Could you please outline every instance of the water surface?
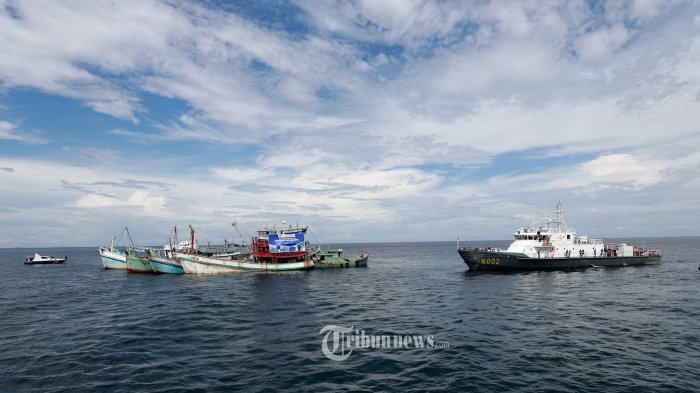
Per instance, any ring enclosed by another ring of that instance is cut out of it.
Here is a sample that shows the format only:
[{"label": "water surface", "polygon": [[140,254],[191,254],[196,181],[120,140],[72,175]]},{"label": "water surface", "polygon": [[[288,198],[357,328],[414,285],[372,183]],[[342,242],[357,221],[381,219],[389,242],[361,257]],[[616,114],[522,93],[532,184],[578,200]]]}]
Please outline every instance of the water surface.
[{"label": "water surface", "polygon": [[[210,391],[240,389],[259,391],[285,389],[294,391],[395,390],[569,391],[573,392],[692,391],[700,390],[700,303],[699,238],[626,239],[665,250],[661,265],[558,272],[496,274],[470,273],[457,254],[455,242],[360,244],[341,245],[348,255],[370,251],[369,268],[276,273],[246,273],[218,276],[129,274],[102,270],[96,247],[37,250],[41,253],[70,256],[65,266],[24,266],[21,261],[36,250],[0,249],[0,349],[0,391]],[[450,344],[447,349],[356,349],[344,362],[331,361],[322,354],[320,330],[326,325],[352,326],[373,334],[431,335]]]}]

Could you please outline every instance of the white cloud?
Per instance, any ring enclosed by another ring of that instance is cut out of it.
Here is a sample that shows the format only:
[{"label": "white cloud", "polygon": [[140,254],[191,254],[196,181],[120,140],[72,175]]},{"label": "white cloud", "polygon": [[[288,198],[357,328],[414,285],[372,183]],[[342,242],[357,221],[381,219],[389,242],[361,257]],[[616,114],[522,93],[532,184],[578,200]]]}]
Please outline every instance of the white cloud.
[{"label": "white cloud", "polygon": [[49,143],[45,139],[39,136],[35,133],[31,133],[24,131],[17,132],[18,125],[7,121],[0,120],[0,140],[12,140],[26,143],[35,144],[42,144]]},{"label": "white cloud", "polygon": [[274,171],[264,169],[252,168],[211,168],[214,175],[236,183],[241,183],[254,182],[268,180],[274,176]]},{"label": "white cloud", "polygon": [[[514,125],[531,123],[533,127],[521,131],[533,136],[530,145],[544,140],[546,146],[577,141],[569,135],[560,140],[550,127],[534,124],[530,111],[534,107],[540,124],[576,123],[585,112],[603,102],[617,106],[642,105],[664,114],[676,112],[664,107],[667,96],[700,89],[694,58],[699,48],[691,44],[693,36],[673,23],[654,25],[655,33],[641,34],[644,21],[660,16],[671,7],[642,2],[617,6],[607,3],[604,15],[596,15],[583,3],[498,3],[479,4],[418,2],[387,3],[365,2],[324,4],[300,2],[300,6],[322,30],[320,35],[295,34],[264,27],[236,15],[186,2],[168,3],[145,1],[137,5],[92,2],[84,6],[51,4],[49,12],[43,6],[28,2],[15,5],[15,16],[0,13],[0,25],[12,39],[4,41],[4,56],[0,63],[0,77],[9,86],[29,86],[83,100],[94,110],[137,121],[146,110],[138,97],[141,91],[182,100],[193,109],[162,124],[162,133],[148,138],[200,140],[219,143],[254,142],[262,135],[305,132],[312,129],[325,134],[355,124],[365,135],[429,136],[439,143],[457,142],[461,145],[491,136],[494,126],[501,135]],[[406,48],[405,54],[370,53],[348,39],[338,39],[335,33]],[[604,112],[628,122],[637,114],[604,107]],[[625,28],[625,16],[642,18],[633,32]],[[316,94],[325,89],[335,97],[327,100]],[[693,111],[692,102],[686,101],[680,107]],[[480,129],[481,117],[493,126]],[[469,139],[455,136],[466,128]],[[585,62],[570,57],[574,49]],[[647,138],[655,131],[643,131]]]},{"label": "white cloud", "polygon": [[630,39],[630,33],[626,27],[622,24],[618,24],[608,28],[602,28],[594,32],[584,35],[577,43],[577,52],[583,60],[591,60],[606,59]]},{"label": "white cloud", "polygon": [[[595,198],[604,198],[606,206],[624,206],[618,198],[628,198],[632,203],[683,206],[692,213],[690,198],[696,194],[697,158],[688,149],[697,145],[698,125],[700,78],[697,4],[651,2],[611,2],[594,9],[586,2],[327,2],[299,2],[303,14],[288,16],[294,23],[314,21],[307,29],[284,31],[285,21],[270,26],[199,3],[143,1],[136,4],[114,2],[54,3],[19,2],[0,10],[1,89],[12,99],[13,89],[29,88],[76,99],[95,111],[139,124],[111,131],[110,135],[145,144],[189,140],[244,156],[245,167],[201,158],[205,164],[164,175],[164,165],[125,165],[118,146],[108,160],[93,160],[94,151],[84,150],[87,167],[37,160],[0,159],[0,180],[0,201],[17,225],[44,215],[64,229],[73,221],[93,225],[99,220],[148,222],[151,239],[177,220],[222,230],[230,219],[254,226],[263,221],[309,217],[325,229],[342,222],[349,240],[375,239],[378,233],[420,234],[429,222],[436,240],[476,223],[484,237],[501,232],[496,223],[530,211],[524,200],[544,199],[551,192],[562,193],[586,206]],[[523,176],[504,176],[510,155],[521,157],[524,151],[535,165],[544,157],[586,154],[589,160],[554,168],[537,167]],[[155,112],[144,92],[183,103],[178,114]],[[33,134],[10,122],[0,122],[0,139],[29,141]],[[685,185],[688,194],[670,196],[655,192],[659,186]],[[114,179],[116,173],[137,173],[135,180]],[[167,156],[176,167],[182,155]],[[685,144],[667,144],[682,138]],[[0,108],[11,113],[12,104]]]},{"label": "white cloud", "polygon": [[700,164],[700,154],[694,153],[675,158],[657,159],[645,155],[639,156],[621,153],[615,154],[602,155],[592,160],[577,165],[553,169],[536,174],[510,175],[493,177],[489,182],[494,185],[507,185],[525,191],[546,191],[557,190],[580,191],[587,193],[593,193],[613,189],[617,190],[638,191],[649,188],[668,180],[677,172],[687,170],[697,171]]},{"label": "white cloud", "polygon": [[442,38],[450,35],[471,13],[470,7],[466,4],[454,3],[440,3],[424,1],[390,1],[386,2],[364,1],[354,2],[335,2],[323,3],[304,1],[297,2],[310,16],[312,22],[325,31],[335,34],[340,34],[362,41],[375,42],[400,43],[405,45],[409,48],[416,48],[426,45],[432,37]]},{"label": "white cloud", "polygon": [[[312,106],[316,103],[315,90],[320,84],[342,86],[352,79],[352,74],[340,71],[349,49],[343,45],[311,37],[300,41],[281,33],[262,28],[235,15],[222,13],[189,3],[168,4],[155,1],[142,1],[138,5],[101,2],[68,5],[56,3],[46,4],[24,2],[13,5],[14,18],[5,8],[0,15],[0,27],[6,38],[0,45],[4,55],[0,61],[0,77],[8,87],[31,86],[46,92],[82,100],[96,111],[135,121],[143,109],[137,94],[139,89],[165,96],[183,99],[214,121],[257,128],[285,112],[292,118],[302,116],[304,111],[293,106],[302,102]],[[261,70],[255,71],[255,61],[264,66]]]},{"label": "white cloud", "polygon": [[147,191],[134,191],[127,199],[123,200],[113,196],[100,195],[96,194],[89,194],[81,197],[75,202],[75,206],[83,208],[127,207],[135,207],[142,208],[145,213],[152,213],[162,211],[165,207],[165,198],[162,196],[150,196]]},{"label": "white cloud", "polygon": [[678,1],[672,0],[633,0],[630,15],[632,19],[648,20],[655,17],[664,11],[678,4]]}]

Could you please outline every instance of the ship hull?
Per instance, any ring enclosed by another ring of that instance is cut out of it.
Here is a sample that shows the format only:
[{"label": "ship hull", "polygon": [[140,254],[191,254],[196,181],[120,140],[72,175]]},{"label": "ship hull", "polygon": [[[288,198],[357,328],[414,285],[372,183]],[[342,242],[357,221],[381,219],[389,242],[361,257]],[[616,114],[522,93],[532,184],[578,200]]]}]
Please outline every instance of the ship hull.
[{"label": "ship hull", "polygon": [[156,271],[161,273],[174,274],[184,274],[185,272],[180,261],[173,259],[162,258],[156,257],[150,257],[149,260],[151,267]]},{"label": "ship hull", "polygon": [[251,260],[222,260],[186,254],[177,254],[177,257],[181,259],[182,265],[185,273],[192,274],[222,274],[239,272],[244,271],[279,271],[302,270],[314,268],[314,263],[310,260],[296,262],[274,263],[259,262]]},{"label": "ship hull", "polygon": [[125,254],[117,252],[110,251],[106,249],[100,248],[99,250],[103,267],[106,269],[125,270],[127,269],[126,258]]},{"label": "ship hull", "polygon": [[155,272],[151,265],[147,258],[140,257],[132,255],[127,255],[126,258],[127,271],[131,273],[150,273]]},{"label": "ship hull", "polygon": [[458,249],[459,254],[468,266],[470,270],[506,271],[507,270],[556,270],[577,269],[595,267],[615,267],[654,264],[660,262],[660,256],[603,257],[559,258],[530,258],[524,254],[493,251]]}]

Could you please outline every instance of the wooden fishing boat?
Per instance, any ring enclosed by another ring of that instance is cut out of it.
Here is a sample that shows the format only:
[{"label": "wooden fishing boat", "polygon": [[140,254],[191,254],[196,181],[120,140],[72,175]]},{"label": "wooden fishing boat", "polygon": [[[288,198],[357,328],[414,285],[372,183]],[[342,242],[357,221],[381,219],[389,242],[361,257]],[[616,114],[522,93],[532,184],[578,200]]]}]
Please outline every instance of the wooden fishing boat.
[{"label": "wooden fishing boat", "polygon": [[[108,246],[101,246],[98,248],[103,266],[106,269],[127,270],[127,266],[126,255],[130,248],[135,246],[131,237],[128,227],[125,227],[119,239],[115,241],[115,237],[113,235],[111,242]],[[125,245],[121,251],[118,246],[122,239],[124,239]]]},{"label": "wooden fishing boat", "polygon": [[109,246],[101,246],[98,248],[101,259],[104,269],[109,269],[126,270],[127,267],[126,262],[126,254],[115,246],[115,241],[114,236]]},{"label": "wooden fishing boat", "polygon": [[[174,253],[176,258],[180,259],[185,272],[199,274],[216,274],[246,271],[282,271],[312,269],[314,265],[307,250],[307,243],[305,235],[308,228],[291,227],[279,229],[274,228],[266,228],[257,232],[256,236],[252,237],[252,243],[250,247],[252,255],[244,258],[234,255],[229,258],[216,258],[197,253],[193,247],[189,250],[181,250]],[[191,227],[191,244],[195,244],[194,231]],[[241,237],[245,238],[239,228],[234,224]]]},{"label": "wooden fishing boat", "polygon": [[183,274],[185,273],[180,260],[173,255],[172,246],[168,247],[169,245],[161,249],[148,249],[146,253],[151,266],[155,272],[173,274]]},{"label": "wooden fishing boat", "polygon": [[315,248],[312,257],[314,263],[314,267],[319,269],[342,268],[366,267],[368,261],[369,253],[365,252],[360,255],[352,257],[345,257],[342,249],[330,250],[322,250],[319,248]]},{"label": "wooden fishing boat", "polygon": [[126,253],[126,258],[127,272],[132,273],[150,273],[154,272],[154,270],[148,258],[148,257],[136,255],[134,252],[133,248]]}]

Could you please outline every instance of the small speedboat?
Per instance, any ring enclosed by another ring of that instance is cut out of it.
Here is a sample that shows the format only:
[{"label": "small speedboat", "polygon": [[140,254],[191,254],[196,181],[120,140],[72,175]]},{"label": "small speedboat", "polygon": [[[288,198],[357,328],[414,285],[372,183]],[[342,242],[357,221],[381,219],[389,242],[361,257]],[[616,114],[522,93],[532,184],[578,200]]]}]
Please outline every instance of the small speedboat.
[{"label": "small speedboat", "polygon": [[24,264],[60,264],[66,262],[68,258],[66,256],[63,258],[56,258],[52,256],[42,256],[37,253],[33,257],[27,256],[24,261]]}]

